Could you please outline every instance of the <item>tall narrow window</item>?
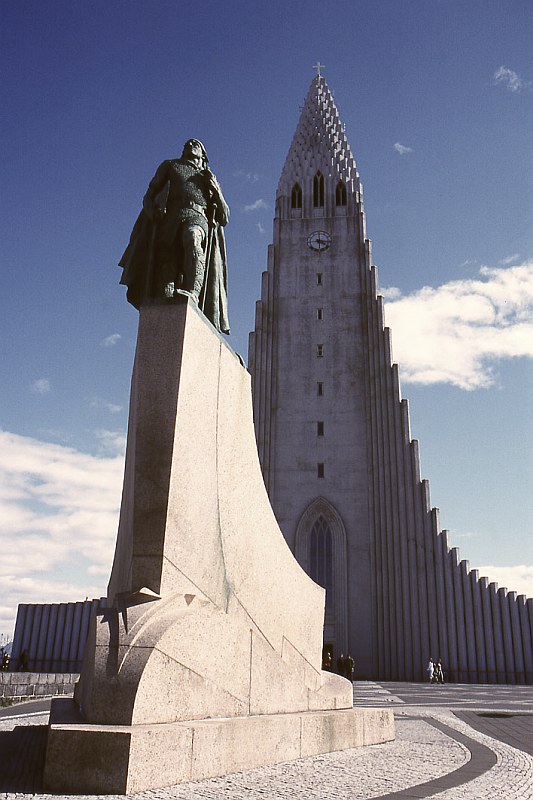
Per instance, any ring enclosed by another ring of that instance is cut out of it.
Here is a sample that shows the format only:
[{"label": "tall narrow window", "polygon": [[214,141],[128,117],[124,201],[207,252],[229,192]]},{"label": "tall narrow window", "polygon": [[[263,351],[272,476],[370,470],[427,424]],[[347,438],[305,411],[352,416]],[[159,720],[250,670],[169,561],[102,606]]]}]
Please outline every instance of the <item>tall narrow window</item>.
[{"label": "tall narrow window", "polygon": [[317,477],[320,478],[324,478],[324,463],[319,462],[318,464],[317,462]]},{"label": "tall narrow window", "polygon": [[313,182],[313,205],[315,208],[324,207],[324,177],[319,170],[314,177]]},{"label": "tall narrow window", "polygon": [[321,286],[323,283],[323,273],[317,273],[316,275],[316,279],[317,285]]},{"label": "tall narrow window", "polygon": [[341,181],[339,181],[336,187],[336,206],[346,206],[347,202],[347,197],[346,188],[345,184]]},{"label": "tall narrow window", "polygon": [[317,395],[319,396],[323,396],[324,391],[324,387],[323,382],[317,382]]},{"label": "tall narrow window", "polygon": [[324,422],[322,421],[317,421],[317,436],[322,437],[320,436],[324,436]]},{"label": "tall narrow window", "polygon": [[317,344],[317,357],[323,357],[324,353],[324,348],[323,344]]},{"label": "tall narrow window", "polygon": [[326,611],[333,611],[333,544],[331,531],[327,522],[321,514],[314,524],[311,530],[309,542],[309,573],[311,578],[326,590]]},{"label": "tall narrow window", "polygon": [[295,183],[292,190],[291,197],[291,209],[302,209],[302,191],[300,185],[297,183]]},{"label": "tall narrow window", "polygon": [[317,308],[316,313],[318,322],[323,320],[323,309],[321,308]]}]

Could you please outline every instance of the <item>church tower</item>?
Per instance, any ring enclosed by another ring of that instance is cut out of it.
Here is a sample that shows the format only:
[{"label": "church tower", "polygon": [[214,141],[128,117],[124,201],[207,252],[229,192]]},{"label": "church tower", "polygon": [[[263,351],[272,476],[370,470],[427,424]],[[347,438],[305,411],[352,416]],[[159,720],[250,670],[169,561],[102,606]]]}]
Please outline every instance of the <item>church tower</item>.
[{"label": "church tower", "polygon": [[252,378],[256,435],[265,484],[279,524],[297,559],[315,581],[326,588],[324,643],[336,659],[340,653],[353,655],[358,677],[407,680],[423,680],[429,656],[440,657],[455,681],[533,682],[533,601],[489,583],[448,547],[447,532],[439,530],[438,510],[430,507],[428,483],[420,478],[418,442],[410,437],[408,402],[401,398],[398,366],[392,363],[390,330],[384,324],[383,300],[377,293],[377,275],[366,234],[362,189],[356,165],[330,90],[319,70],[309,89],[277,189],[273,239],[249,344],[249,368]]}]

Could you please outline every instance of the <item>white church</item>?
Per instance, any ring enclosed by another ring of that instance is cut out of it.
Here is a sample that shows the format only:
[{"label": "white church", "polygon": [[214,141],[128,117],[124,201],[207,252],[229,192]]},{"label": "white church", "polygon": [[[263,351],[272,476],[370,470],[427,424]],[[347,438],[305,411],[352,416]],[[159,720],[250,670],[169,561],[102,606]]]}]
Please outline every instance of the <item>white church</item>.
[{"label": "white church", "polygon": [[319,70],[309,89],[278,185],[273,238],[249,344],[249,367],[252,377],[256,436],[265,484],[279,524],[293,553],[310,576],[327,590],[324,648],[336,659],[340,653],[353,655],[357,678],[389,680],[423,680],[429,658],[441,658],[450,679],[456,682],[533,683],[533,600],[490,583],[449,547],[447,531],[440,531],[438,510],[430,506],[428,482],[420,477],[418,441],[411,439],[408,403],[401,395],[398,365],[392,363],[390,330],[385,326],[383,305],[366,230],[361,183],[353,156],[329,88]]}]

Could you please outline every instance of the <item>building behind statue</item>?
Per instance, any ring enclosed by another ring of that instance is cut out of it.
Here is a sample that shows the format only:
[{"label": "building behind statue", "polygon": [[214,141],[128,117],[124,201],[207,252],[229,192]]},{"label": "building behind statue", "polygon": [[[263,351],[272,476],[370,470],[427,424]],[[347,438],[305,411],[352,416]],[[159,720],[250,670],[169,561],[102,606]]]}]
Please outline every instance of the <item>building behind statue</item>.
[{"label": "building behind statue", "polygon": [[273,238],[249,344],[249,368],[252,375],[256,435],[266,488],[284,536],[303,567],[328,591],[324,641],[335,662],[340,652],[354,655],[357,677],[405,680],[422,680],[430,657],[441,658],[451,680],[463,682],[533,683],[533,601],[490,582],[459,558],[458,548],[449,548],[447,531],[440,531],[438,510],[430,506],[428,483],[420,477],[418,441],[411,439],[407,400],[401,398],[398,366],[392,363],[390,330],[385,326],[383,302],[377,291],[377,277],[366,232],[361,183],[344,129],[325,79],[317,74],[310,87],[278,185]]}]

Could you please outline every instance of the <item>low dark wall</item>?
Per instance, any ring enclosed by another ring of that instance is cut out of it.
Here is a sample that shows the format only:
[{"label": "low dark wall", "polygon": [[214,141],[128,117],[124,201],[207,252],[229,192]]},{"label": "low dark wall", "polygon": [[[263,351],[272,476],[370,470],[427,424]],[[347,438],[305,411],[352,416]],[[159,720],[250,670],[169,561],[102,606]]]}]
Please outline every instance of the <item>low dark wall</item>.
[{"label": "low dark wall", "polygon": [[0,671],[0,697],[15,700],[19,699],[40,698],[66,694],[71,694],[74,690],[74,686],[79,677],[79,673],[49,673],[15,672]]}]

